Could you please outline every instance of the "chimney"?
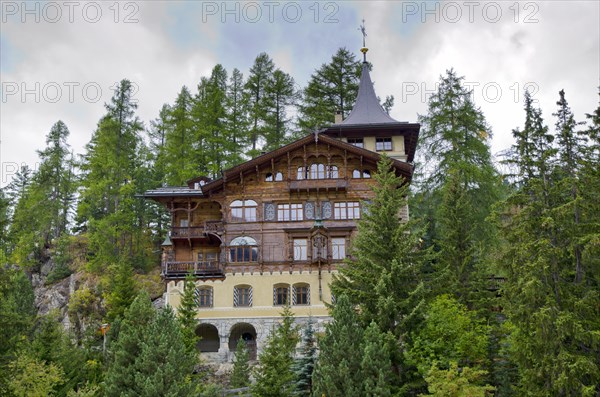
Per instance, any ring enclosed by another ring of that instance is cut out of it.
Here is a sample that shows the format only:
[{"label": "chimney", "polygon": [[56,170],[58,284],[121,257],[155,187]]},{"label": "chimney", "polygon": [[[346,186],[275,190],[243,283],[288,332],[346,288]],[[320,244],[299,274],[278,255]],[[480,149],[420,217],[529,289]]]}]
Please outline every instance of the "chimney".
[{"label": "chimney", "polygon": [[343,120],[342,112],[339,110],[337,110],[335,116],[335,124],[340,124]]}]

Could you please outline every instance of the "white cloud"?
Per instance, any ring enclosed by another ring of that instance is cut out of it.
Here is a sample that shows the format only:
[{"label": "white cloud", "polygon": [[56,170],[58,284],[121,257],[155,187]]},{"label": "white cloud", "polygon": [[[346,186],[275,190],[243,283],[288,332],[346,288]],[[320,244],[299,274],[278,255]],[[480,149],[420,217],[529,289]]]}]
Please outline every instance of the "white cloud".
[{"label": "white cloud", "polygon": [[[9,59],[2,59],[3,90],[11,83],[24,84],[30,89],[40,84],[40,103],[35,103],[33,95],[27,95],[23,102],[18,94],[0,102],[1,161],[3,165],[0,185],[7,183],[7,165],[23,162],[33,165],[37,160],[35,150],[43,147],[45,135],[55,121],[62,119],[71,129],[71,145],[81,154],[104,110],[102,104],[111,98],[110,87],[123,77],[138,83],[139,117],[147,123],[156,118],[163,103],[171,103],[184,83],[194,92],[201,75],[207,75],[216,63],[224,63],[228,70],[238,66],[245,74],[259,51],[267,51],[281,68],[303,84],[311,72],[329,59],[337,47],[344,46],[357,52],[360,46],[359,19],[366,18],[368,56],[374,67],[372,75],[377,93],[382,97],[393,94],[397,100],[392,115],[399,120],[416,121],[417,114],[426,112],[426,104],[422,99],[423,89],[431,90],[446,68],[453,67],[470,82],[479,83],[475,90],[475,99],[485,113],[495,135],[493,145],[495,151],[508,147],[512,143],[511,129],[522,124],[522,96],[524,83],[531,82],[540,89],[536,94],[548,123],[552,125],[558,90],[563,88],[578,120],[597,106],[600,62],[599,3],[591,1],[573,2],[564,1],[519,3],[519,23],[514,23],[514,2],[500,2],[503,14],[498,22],[490,23],[477,9],[471,24],[463,2],[450,2],[461,7],[462,17],[450,24],[450,7],[436,24],[434,15],[426,14],[424,24],[419,16],[423,2],[336,2],[339,8],[334,17],[343,18],[336,24],[322,23],[325,13],[322,9],[317,23],[307,18],[315,17],[303,2],[304,20],[294,24],[283,20],[277,14],[274,22],[262,21],[253,25],[243,21],[222,23],[218,17],[206,18],[198,2],[130,2],[140,7],[133,16],[139,23],[121,23],[128,10],[120,9],[119,23],[115,23],[112,2],[102,4],[103,15],[98,23],[89,23],[76,12],[74,24],[65,19],[56,23],[34,22],[31,16],[22,24],[18,14],[1,23],[2,41],[10,44]],[[87,102],[80,89],[85,83],[96,84],[102,89],[102,98],[96,103]],[[43,89],[52,96],[52,81],[62,87],[63,98],[56,103],[45,102]],[[77,82],[72,103],[68,102],[68,82]],[[522,20],[533,11],[539,22],[527,24]],[[503,94],[497,102],[491,101],[498,86]],[[418,86],[418,93],[406,96],[406,88]],[[413,5],[417,7],[418,15],[406,15]],[[488,83],[487,99],[481,89]],[[437,5],[441,11],[447,2]]]}]

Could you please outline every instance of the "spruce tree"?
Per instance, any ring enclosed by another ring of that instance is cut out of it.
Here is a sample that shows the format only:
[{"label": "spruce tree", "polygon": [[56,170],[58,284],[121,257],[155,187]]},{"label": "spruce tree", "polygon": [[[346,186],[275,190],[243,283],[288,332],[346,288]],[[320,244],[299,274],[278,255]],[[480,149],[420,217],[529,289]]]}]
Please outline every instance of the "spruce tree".
[{"label": "spruce tree", "polygon": [[259,397],[263,397],[292,396],[294,389],[293,357],[298,339],[297,329],[294,324],[294,318],[290,308],[286,305],[282,313],[282,323],[276,328],[272,329],[262,353],[259,358],[259,364],[255,372],[256,381],[252,388],[252,394]]},{"label": "spruce tree", "polygon": [[295,387],[294,396],[311,396],[313,386],[312,378],[316,360],[317,358],[317,350],[316,341],[313,324],[315,323],[311,316],[303,330],[300,350],[298,355],[295,360],[293,368],[295,375]]},{"label": "spruce tree", "polygon": [[363,378],[361,374],[361,366],[362,358],[360,354],[364,331],[360,324],[353,306],[346,295],[337,295],[337,299],[331,312],[332,320],[326,327],[325,334],[319,342],[319,357],[313,375],[313,396],[325,395],[331,397],[359,397],[363,395]]},{"label": "spruce tree", "polygon": [[228,163],[228,167],[234,166],[242,162],[244,150],[250,142],[249,131],[248,98],[244,91],[244,78],[242,73],[235,67],[231,74],[227,90],[227,106],[226,127],[228,139],[231,145],[231,151],[227,154]]},{"label": "spruce tree", "polygon": [[250,386],[250,376],[249,357],[249,353],[248,348],[245,341],[241,338],[240,338],[236,347],[235,356],[233,364],[233,369],[231,379],[231,386],[234,388],[241,388]]},{"label": "spruce tree", "polygon": [[[503,210],[496,218],[505,241],[498,263],[507,276],[503,290],[505,301],[504,310],[512,326],[510,351],[512,360],[517,364],[519,375],[518,393],[536,395],[594,395],[598,393],[597,386],[600,382],[600,368],[597,357],[599,323],[598,274],[591,265],[596,258],[585,254],[594,244],[587,244],[597,236],[597,229],[591,224],[583,230],[574,226],[576,219],[574,210],[578,208],[569,187],[574,186],[565,169],[569,165],[556,162],[557,157],[567,161],[566,137],[574,133],[567,108],[562,94],[559,109],[558,135],[562,135],[560,147],[551,146],[555,139],[543,122],[541,111],[529,105],[526,97],[526,127],[516,135],[516,148],[529,147],[529,151],[516,150],[512,161],[519,166],[522,180],[515,192],[504,203]],[[581,262],[577,259],[576,249],[581,248]],[[596,186],[591,178],[589,187]],[[583,162],[590,161],[584,157]]]},{"label": "spruce tree", "polygon": [[264,151],[270,151],[275,150],[288,142],[288,133],[290,120],[287,116],[292,105],[294,105],[298,96],[294,84],[294,79],[288,74],[278,69],[273,72],[272,78],[265,89],[267,104],[267,115],[264,134],[265,142]]},{"label": "spruce tree", "polygon": [[196,285],[192,274],[188,274],[185,279],[184,284],[184,289],[179,308],[178,306],[177,316],[182,328],[182,332],[185,343],[189,352],[195,354],[197,350],[197,345],[199,338],[196,333],[196,329],[198,322],[196,319],[198,305],[197,304],[195,292],[196,292]]},{"label": "spruce tree", "polygon": [[415,320],[415,309],[420,305],[422,285],[419,280],[422,265],[427,258],[428,253],[420,250],[419,233],[412,231],[414,222],[400,219],[401,210],[405,207],[408,188],[404,182],[391,168],[391,160],[384,156],[378,164],[378,170],[374,177],[377,183],[373,200],[369,203],[358,224],[358,233],[353,241],[351,255],[334,279],[332,289],[336,296],[346,295],[352,303],[360,308],[360,317],[365,327],[374,320],[383,332],[391,331],[400,337],[405,334],[411,322]]}]

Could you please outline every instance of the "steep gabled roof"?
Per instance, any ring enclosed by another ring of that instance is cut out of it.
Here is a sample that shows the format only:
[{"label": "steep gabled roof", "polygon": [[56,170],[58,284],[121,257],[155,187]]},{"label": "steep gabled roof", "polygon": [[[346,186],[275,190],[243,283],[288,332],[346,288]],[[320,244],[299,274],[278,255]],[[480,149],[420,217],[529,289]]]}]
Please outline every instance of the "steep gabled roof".
[{"label": "steep gabled roof", "polygon": [[376,124],[399,123],[398,121],[390,117],[381,106],[374,90],[373,84],[371,80],[367,62],[363,62],[358,94],[356,101],[351,112],[348,117],[339,124],[344,125],[363,125]]},{"label": "steep gabled roof", "polygon": [[[304,137],[287,145],[236,166],[225,171],[222,177],[205,184],[201,188],[205,194],[220,187],[227,181],[239,179],[240,175],[247,171],[252,170],[267,164],[273,159],[279,158],[292,151],[314,142],[315,143],[324,144],[341,149],[375,162],[379,161],[381,157],[378,153],[355,146],[334,138],[315,132]],[[411,164],[398,160],[392,159],[393,165],[400,174],[410,181],[412,177],[413,167]]]}]

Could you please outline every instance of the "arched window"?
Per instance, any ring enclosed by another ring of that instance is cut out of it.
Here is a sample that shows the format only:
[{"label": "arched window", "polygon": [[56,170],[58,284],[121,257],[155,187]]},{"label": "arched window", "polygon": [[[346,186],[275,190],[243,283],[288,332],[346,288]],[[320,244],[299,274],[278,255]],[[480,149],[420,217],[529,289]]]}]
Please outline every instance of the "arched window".
[{"label": "arched window", "polygon": [[283,181],[283,173],[281,172],[276,172],[275,176],[275,180],[276,182],[279,181]]},{"label": "arched window", "polygon": [[368,170],[363,170],[363,178],[367,179],[371,178],[371,172]]},{"label": "arched window", "polygon": [[230,262],[256,262],[258,258],[258,249],[256,241],[250,237],[245,236],[243,237],[238,237],[234,239],[230,242],[230,246],[229,250],[230,256]]},{"label": "arched window", "polygon": [[283,181],[283,174],[280,172],[276,172],[273,177],[273,173],[267,173],[265,177],[265,181],[267,182],[271,182],[276,181],[276,182],[281,181]]},{"label": "arched window", "polygon": [[292,290],[292,305],[310,305],[310,288],[309,284],[305,283],[299,283],[293,285]]},{"label": "arched window", "polygon": [[361,171],[357,169],[355,169],[352,174],[352,178],[361,178]]},{"label": "arched window", "polygon": [[230,204],[231,214],[231,222],[257,222],[257,203],[253,200],[235,200]]},{"label": "arched window", "polygon": [[236,285],[234,289],[233,301],[234,307],[247,307],[252,306],[252,287],[248,285]]},{"label": "arched window", "polygon": [[371,171],[367,170],[363,170],[361,173],[361,170],[355,169],[352,174],[352,178],[357,178],[355,179],[363,178],[367,179],[371,178]]},{"label": "arched window", "polygon": [[324,164],[319,163],[315,163],[310,166],[310,179],[325,179],[326,174],[325,171],[326,168]]},{"label": "arched window", "polygon": [[204,286],[202,287],[197,287],[195,290],[195,302],[198,307],[213,307],[213,291],[212,287]]},{"label": "arched window", "polygon": [[285,305],[290,303],[290,284],[276,284],[273,288],[273,305]]}]

